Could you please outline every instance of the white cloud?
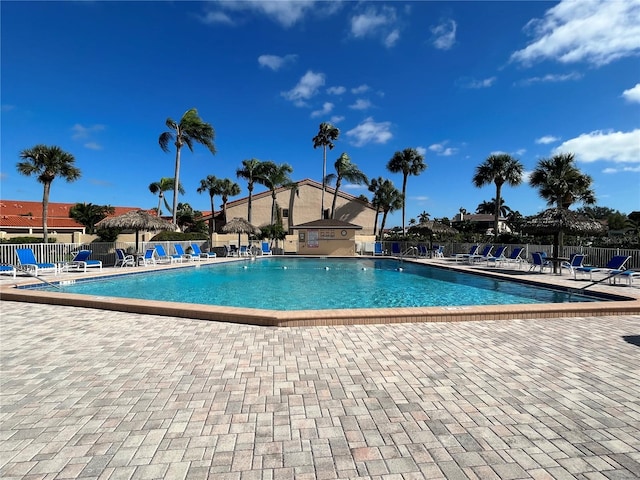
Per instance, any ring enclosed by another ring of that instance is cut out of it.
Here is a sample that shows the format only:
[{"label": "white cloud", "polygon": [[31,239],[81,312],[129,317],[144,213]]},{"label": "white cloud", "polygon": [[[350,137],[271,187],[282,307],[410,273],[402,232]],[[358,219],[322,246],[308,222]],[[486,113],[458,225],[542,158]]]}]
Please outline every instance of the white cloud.
[{"label": "white cloud", "polygon": [[351,89],[351,92],[356,95],[361,94],[370,90],[370,87],[366,84],[364,84],[357,87]]},{"label": "white cloud", "polygon": [[476,89],[485,88],[489,88],[494,84],[498,77],[493,76],[482,80],[470,79],[466,78],[459,81],[460,85],[464,88]]},{"label": "white cloud", "polygon": [[622,95],[627,101],[634,103],[640,103],[640,82],[633,87],[624,91]]},{"label": "white cloud", "polygon": [[526,47],[513,53],[510,60],[525,64],[548,59],[564,63],[587,62],[597,66],[601,66],[627,56],[638,55],[640,51],[640,0],[604,0],[586,1],[565,0],[546,11],[544,19],[532,19],[525,28],[533,37],[533,41]]},{"label": "white cloud", "polygon": [[327,89],[327,93],[331,95],[341,95],[345,93],[347,89],[343,86],[336,86],[334,87],[330,87]]},{"label": "white cloud", "polygon": [[443,50],[449,50],[455,44],[455,40],[457,25],[455,21],[448,19],[436,26],[432,26],[430,29],[433,35],[433,39],[432,42],[435,48]]},{"label": "white cloud", "polygon": [[573,72],[568,74],[548,74],[542,77],[531,77],[523,80],[518,83],[521,85],[529,85],[537,83],[553,83],[573,80],[577,80],[581,79],[583,75],[576,72]]},{"label": "white cloud", "polygon": [[84,147],[93,150],[101,150],[103,147],[97,143],[95,142],[89,142],[84,144]]},{"label": "white cloud", "polygon": [[574,153],[577,160],[590,163],[601,160],[619,163],[640,163],[640,128],[629,132],[597,131],[582,135],[564,142],[553,151],[554,154],[571,152]]},{"label": "white cloud", "polygon": [[448,141],[443,141],[445,142],[433,144],[428,147],[428,149],[434,152],[439,156],[450,156],[455,155],[458,151],[458,149],[453,147],[447,147]]},{"label": "white cloud", "polygon": [[3,112],[7,112],[11,111],[15,109],[15,106],[13,105],[7,104],[3,104],[1,107],[1,111]]},{"label": "white cloud", "polygon": [[299,80],[297,85],[293,89],[281,93],[283,97],[293,102],[297,106],[305,106],[306,104],[305,100],[310,99],[318,93],[319,88],[325,84],[325,75],[321,73],[316,73],[310,70]]},{"label": "white cloud", "polygon": [[298,55],[290,54],[285,56],[267,55],[260,55],[258,58],[258,63],[263,67],[267,67],[275,71],[279,70],[283,66],[287,63],[294,62]]},{"label": "white cloud", "polygon": [[391,123],[389,122],[375,122],[372,117],[368,117],[364,121],[354,128],[346,132],[346,136],[352,139],[353,144],[358,147],[365,145],[369,143],[383,144],[389,141],[393,136],[390,131]]},{"label": "white cloud", "polygon": [[520,149],[519,149],[514,152],[515,154],[516,155],[521,157],[522,156],[526,153],[526,149],[522,148]]},{"label": "white cloud", "polygon": [[221,11],[209,11],[204,14],[205,15],[198,18],[204,23],[209,25],[214,24],[220,24],[233,25],[234,23],[231,17],[225,13]]},{"label": "white cloud", "polygon": [[350,184],[346,184],[340,188],[347,190],[367,190],[367,185]]},{"label": "white cloud", "polygon": [[234,2],[222,0],[210,3],[216,8],[222,9],[208,12],[202,20],[208,23],[227,23],[231,24],[235,23],[226,11],[235,14],[244,12],[255,13],[266,16],[277,23],[286,28],[290,27],[303,20],[306,15],[312,12],[330,14],[336,12],[340,7],[339,2],[317,2],[313,0],[280,0],[276,1],[254,0],[246,0]]},{"label": "white cloud", "polygon": [[314,111],[311,113],[311,117],[313,118],[329,114],[333,109],[334,108],[334,104],[329,102],[325,102],[322,109]]},{"label": "white cloud", "polygon": [[80,124],[75,124],[71,129],[73,133],[71,138],[75,140],[80,140],[89,138],[91,134],[102,131],[105,129],[104,125],[97,124],[92,126],[86,127]]},{"label": "white cloud", "polygon": [[356,110],[364,110],[369,109],[372,105],[370,101],[365,99],[357,99],[355,103],[351,105],[349,105],[349,108]]},{"label": "white cloud", "polygon": [[335,125],[343,121],[344,121],[345,117],[343,116],[335,115],[330,118],[330,122]]},{"label": "white cloud", "polygon": [[522,176],[522,182],[525,184],[529,184],[529,181],[533,172],[534,171],[530,171],[524,170]]},{"label": "white cloud", "polygon": [[426,156],[427,150],[425,147],[419,146],[415,148],[417,149],[416,150],[420,155],[425,156]]},{"label": "white cloud", "polygon": [[539,138],[535,140],[536,145],[537,144],[548,144],[556,142],[560,140],[560,139],[561,138],[550,135],[546,135],[544,136]]},{"label": "white cloud", "polygon": [[351,34],[356,38],[374,37],[380,39],[387,47],[391,47],[395,45],[399,39],[400,33],[396,26],[397,20],[397,16],[395,8],[386,6],[380,8],[370,7],[364,13],[356,15],[351,18]]},{"label": "white cloud", "polygon": [[607,174],[611,174],[627,172],[636,173],[640,172],[640,165],[635,167],[611,168],[606,168],[602,170],[602,173]]}]

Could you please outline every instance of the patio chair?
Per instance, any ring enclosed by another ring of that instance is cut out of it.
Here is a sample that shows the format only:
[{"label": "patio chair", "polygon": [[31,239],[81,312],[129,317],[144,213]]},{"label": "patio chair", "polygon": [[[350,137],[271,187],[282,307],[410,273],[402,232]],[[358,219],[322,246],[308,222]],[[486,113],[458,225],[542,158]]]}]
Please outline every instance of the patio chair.
[{"label": "patio chair", "polygon": [[429,252],[427,246],[423,244],[418,244],[417,248],[418,256],[419,257],[423,257],[425,258],[429,256]]},{"label": "patio chair", "polygon": [[16,278],[16,268],[12,265],[4,264],[6,265],[0,265],[0,274],[8,274],[13,276],[13,278]]},{"label": "patio chair", "polygon": [[486,244],[480,253],[472,255],[469,255],[468,260],[469,263],[471,264],[475,262],[480,262],[484,260],[486,260],[491,256],[491,252],[493,249],[493,245],[489,244]]},{"label": "patio chair", "polygon": [[628,286],[632,286],[632,282],[634,278],[640,278],[640,271],[628,270],[624,270],[611,278],[610,283],[612,279],[614,286],[616,283],[616,279],[620,279],[625,278],[627,281]]},{"label": "patio chair", "polygon": [[41,273],[52,271],[56,275],[58,271],[56,264],[51,263],[41,263],[36,260],[33,250],[30,248],[18,248],[16,251],[19,265],[29,274],[36,276]]},{"label": "patio chair", "polygon": [[272,252],[269,245],[269,242],[262,242],[261,245],[261,254],[264,255],[272,255]]},{"label": "patio chair", "polygon": [[440,246],[434,246],[433,254],[434,258],[444,258],[444,246],[442,245],[438,245]]},{"label": "patio chair", "polygon": [[456,262],[457,264],[458,260],[463,260],[467,259],[473,255],[478,255],[479,245],[475,244],[470,249],[468,253],[458,253],[453,255],[452,257]]},{"label": "patio chair", "polygon": [[391,254],[394,256],[402,256],[400,245],[398,242],[392,242],[391,249]]},{"label": "patio chair", "polygon": [[248,257],[251,255],[250,252],[249,246],[245,245],[241,245],[239,249],[239,256],[244,257]]},{"label": "patio chair", "polygon": [[505,246],[499,246],[494,255],[489,255],[486,259],[487,265],[488,267],[491,263],[492,264],[497,267],[498,262],[503,261],[506,259],[504,252],[505,252],[507,247]]},{"label": "patio chair", "polygon": [[156,263],[174,263],[182,261],[182,257],[177,254],[168,255],[161,244],[155,245],[155,250],[157,254],[157,258]]},{"label": "patio chair", "polygon": [[215,252],[203,252],[197,244],[193,243],[192,242],[191,247],[193,252],[193,256],[202,259],[216,258],[217,256]]},{"label": "patio chair", "polygon": [[560,263],[560,270],[562,273],[562,268],[568,269],[571,275],[574,275],[574,269],[576,268],[583,267],[583,262],[586,255],[584,254],[570,254],[570,261],[564,261]]},{"label": "patio chair", "polygon": [[154,248],[147,248],[145,251],[144,255],[139,258],[139,262],[144,266],[152,265],[156,265],[156,249]]},{"label": "patio chair", "polygon": [[382,247],[382,242],[374,242],[374,248],[373,255],[375,256],[380,255],[384,255],[384,251]]},{"label": "patio chair", "polygon": [[512,250],[509,256],[505,256],[503,259],[499,259],[497,263],[503,264],[502,263],[509,265],[513,264],[517,264],[519,269],[520,269],[522,265],[525,261],[521,256],[524,251],[524,247],[516,247],[512,249]]},{"label": "patio chair", "polygon": [[66,263],[62,266],[62,270],[66,271],[73,270],[78,270],[82,269],[85,274],[88,268],[99,268],[100,272],[102,269],[102,262],[98,260],[89,259],[90,255],[92,254],[92,250],[79,250],[76,254],[72,260]]},{"label": "patio chair", "polygon": [[135,266],[135,259],[133,255],[126,254],[123,249],[115,249],[116,255],[116,261],[113,267]]},{"label": "patio chair", "polygon": [[538,268],[540,273],[544,273],[544,269],[548,267],[551,272],[551,262],[543,258],[543,252],[533,252],[532,255],[532,264],[530,267],[529,271],[534,272]]},{"label": "patio chair", "polygon": [[585,266],[574,268],[574,279],[577,279],[577,274],[580,273],[584,275],[589,274],[589,280],[593,282],[593,273],[603,273],[609,275],[609,281],[611,284],[611,278],[625,271],[624,265],[632,256],[620,255],[616,255],[611,258],[607,264],[603,267]]},{"label": "patio chair", "polygon": [[[187,254],[184,250],[181,244],[174,244],[174,248],[176,252],[176,254],[180,256],[180,261],[192,261],[195,259],[194,258],[191,254]],[[198,260],[200,260],[199,258],[198,256]]]}]

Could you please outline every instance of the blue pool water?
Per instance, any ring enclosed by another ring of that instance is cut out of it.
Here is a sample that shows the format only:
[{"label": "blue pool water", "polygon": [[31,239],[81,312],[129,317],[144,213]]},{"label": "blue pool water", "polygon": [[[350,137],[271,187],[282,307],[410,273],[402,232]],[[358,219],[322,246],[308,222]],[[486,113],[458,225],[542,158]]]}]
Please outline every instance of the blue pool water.
[{"label": "blue pool water", "polygon": [[248,261],[204,265],[199,268],[184,268],[166,271],[144,273],[93,281],[83,281],[61,287],[63,292],[93,295],[277,310],[297,310],[484,305],[580,302],[595,300],[588,297],[496,279],[388,259],[270,258]]}]

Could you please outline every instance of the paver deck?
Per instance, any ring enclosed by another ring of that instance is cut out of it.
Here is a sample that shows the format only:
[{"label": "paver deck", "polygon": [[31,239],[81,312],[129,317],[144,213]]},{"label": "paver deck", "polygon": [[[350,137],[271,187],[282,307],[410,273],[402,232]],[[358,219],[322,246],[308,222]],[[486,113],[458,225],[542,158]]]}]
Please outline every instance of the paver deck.
[{"label": "paver deck", "polygon": [[378,479],[640,479],[640,317],[632,315],[518,320],[471,322],[274,328],[72,307],[1,301],[0,332],[0,479],[65,479],[69,478],[124,479],[324,479],[347,478]]}]

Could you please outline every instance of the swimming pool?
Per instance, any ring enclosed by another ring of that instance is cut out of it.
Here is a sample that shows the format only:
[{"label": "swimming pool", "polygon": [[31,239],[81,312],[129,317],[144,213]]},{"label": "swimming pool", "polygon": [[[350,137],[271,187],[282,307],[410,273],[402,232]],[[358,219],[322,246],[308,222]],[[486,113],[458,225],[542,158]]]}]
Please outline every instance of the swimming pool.
[{"label": "swimming pool", "polygon": [[126,298],[283,311],[337,309],[392,308],[435,306],[448,307],[487,305],[541,304],[594,301],[593,297],[567,293],[563,291],[531,286],[525,284],[390,259],[357,259],[277,257],[248,261],[212,264],[196,268],[181,268],[165,271],[126,275],[122,277],[77,282],[70,285],[61,285],[60,290],[64,293]]}]

